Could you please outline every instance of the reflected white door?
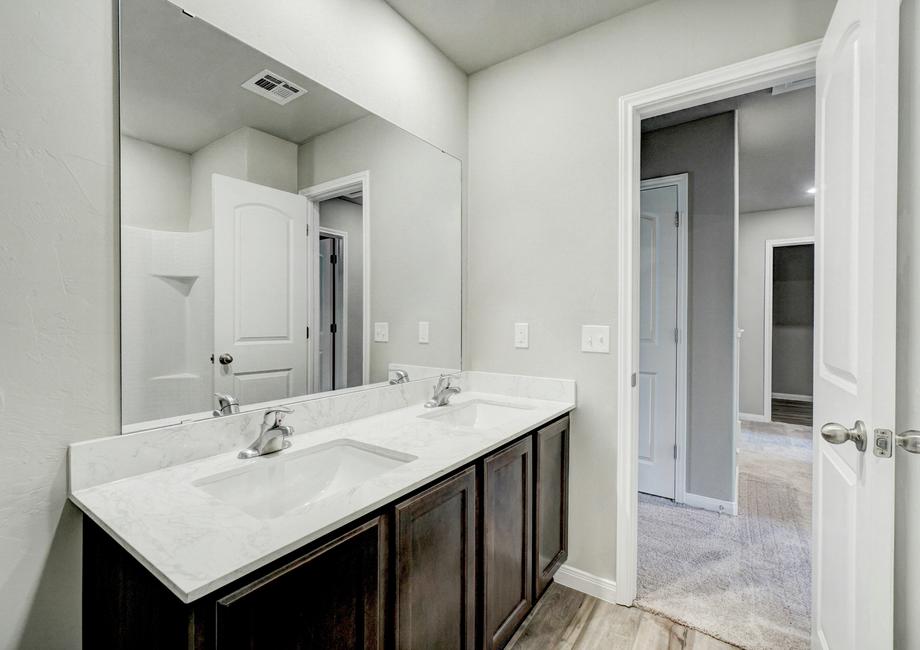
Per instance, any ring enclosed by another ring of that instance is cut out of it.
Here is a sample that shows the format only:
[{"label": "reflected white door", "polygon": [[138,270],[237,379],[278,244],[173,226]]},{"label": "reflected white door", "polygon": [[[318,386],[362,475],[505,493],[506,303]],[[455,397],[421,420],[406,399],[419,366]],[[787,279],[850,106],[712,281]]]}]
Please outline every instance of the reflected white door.
[{"label": "reflected white door", "polygon": [[[815,347],[814,400],[815,422],[813,616],[813,647],[837,650],[891,649],[893,641],[893,574],[894,460],[873,455],[873,432],[875,428],[893,429],[895,420],[896,214],[899,1],[895,0],[838,0],[817,60]],[[864,422],[868,437],[866,451],[858,451],[853,442],[832,445],[819,435],[822,423],[837,422],[852,428],[857,419]]]},{"label": "reflected white door", "polygon": [[307,331],[308,285],[307,202],[305,197],[214,173],[212,177],[212,202],[214,233],[214,390],[233,394],[243,405],[307,394]]},{"label": "reflected white door", "polygon": [[676,217],[680,208],[679,186],[673,182],[660,186],[654,180],[642,182],[640,229],[640,320],[639,430],[638,441],[639,468],[638,479],[639,491],[668,498],[675,498],[677,402],[677,340],[675,334],[678,324],[678,229]]}]

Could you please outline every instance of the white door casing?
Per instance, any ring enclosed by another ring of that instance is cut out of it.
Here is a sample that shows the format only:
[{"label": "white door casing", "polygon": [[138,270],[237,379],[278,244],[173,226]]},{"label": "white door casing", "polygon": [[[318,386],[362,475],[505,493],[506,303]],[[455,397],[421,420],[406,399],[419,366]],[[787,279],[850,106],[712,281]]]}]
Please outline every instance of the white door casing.
[{"label": "white door casing", "polygon": [[685,212],[687,185],[687,175],[642,181],[640,204],[640,305],[639,322],[640,356],[639,382],[638,491],[673,499],[676,495],[678,410],[679,376],[678,351],[679,313],[687,293],[679,291],[679,259],[687,253],[680,251],[679,223],[681,212]]},{"label": "white door casing", "polygon": [[[898,0],[839,0],[817,58],[815,278],[815,357],[814,390],[815,444],[813,534],[813,646],[820,649],[851,650],[893,647],[894,460],[873,455],[873,430],[895,428],[896,223],[897,171],[898,39],[899,4]],[[853,443],[829,444],[820,435],[821,424],[835,421],[852,428],[856,420],[864,420],[868,436],[866,452],[859,452]]]},{"label": "white door casing", "polygon": [[[233,394],[244,405],[307,394],[308,343],[307,339],[308,281],[307,200],[302,196],[214,173],[212,177],[212,203],[214,236],[214,390]],[[225,365],[218,360],[222,354],[232,355],[232,363]]]}]

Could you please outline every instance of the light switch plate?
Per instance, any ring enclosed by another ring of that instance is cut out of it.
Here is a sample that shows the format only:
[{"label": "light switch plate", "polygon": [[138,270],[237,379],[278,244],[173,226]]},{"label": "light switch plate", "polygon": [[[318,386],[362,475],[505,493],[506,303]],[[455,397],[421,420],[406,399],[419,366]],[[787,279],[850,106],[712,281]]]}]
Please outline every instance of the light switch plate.
[{"label": "light switch plate", "polygon": [[583,352],[606,353],[610,353],[610,328],[606,325],[583,325],[581,332],[581,349]]},{"label": "light switch plate", "polygon": [[388,322],[374,322],[374,342],[388,342]]},{"label": "light switch plate", "polygon": [[430,340],[429,336],[430,332],[430,322],[426,321],[418,321],[418,342],[422,344],[427,344]]},{"label": "light switch plate", "polygon": [[514,323],[514,344],[515,348],[523,348],[525,349],[529,347],[529,323]]}]

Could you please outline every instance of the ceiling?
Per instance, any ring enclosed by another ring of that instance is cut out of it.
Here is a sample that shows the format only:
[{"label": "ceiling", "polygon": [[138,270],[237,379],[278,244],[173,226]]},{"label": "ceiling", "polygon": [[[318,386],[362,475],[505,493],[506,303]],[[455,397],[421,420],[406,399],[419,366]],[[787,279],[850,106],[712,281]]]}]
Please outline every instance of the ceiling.
[{"label": "ceiling", "polygon": [[691,121],[731,110],[738,110],[739,172],[739,211],[743,213],[812,205],[815,197],[806,191],[815,185],[814,165],[815,155],[815,90],[811,87],[774,96],[767,90],[692,108],[649,119],[643,121],[643,131],[653,130]]},{"label": "ceiling", "polygon": [[472,73],[646,4],[655,0],[390,0],[385,1],[465,72]]},{"label": "ceiling", "polygon": [[[364,109],[200,20],[191,18],[164,0],[121,0],[120,96],[122,133],[135,138],[188,153],[192,153],[223,136],[244,126],[249,126],[298,144],[367,115]],[[242,88],[241,84],[266,68],[308,90],[306,94],[282,106]]]}]

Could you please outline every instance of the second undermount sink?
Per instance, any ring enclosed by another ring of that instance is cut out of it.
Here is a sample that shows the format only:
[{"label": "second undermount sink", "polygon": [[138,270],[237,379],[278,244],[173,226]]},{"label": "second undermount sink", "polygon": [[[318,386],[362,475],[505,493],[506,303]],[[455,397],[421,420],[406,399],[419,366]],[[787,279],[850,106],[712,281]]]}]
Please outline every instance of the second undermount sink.
[{"label": "second undermount sink", "polygon": [[347,439],[339,439],[301,450],[261,457],[247,462],[245,466],[198,480],[193,484],[219,500],[238,508],[255,517],[263,519],[275,518],[352,487],[416,459],[415,456]]},{"label": "second undermount sink", "polygon": [[472,428],[490,428],[502,425],[520,416],[526,411],[531,410],[532,407],[510,403],[487,400],[475,399],[469,401],[448,406],[435,408],[431,412],[418,416],[427,419],[434,419],[451,425]]}]

